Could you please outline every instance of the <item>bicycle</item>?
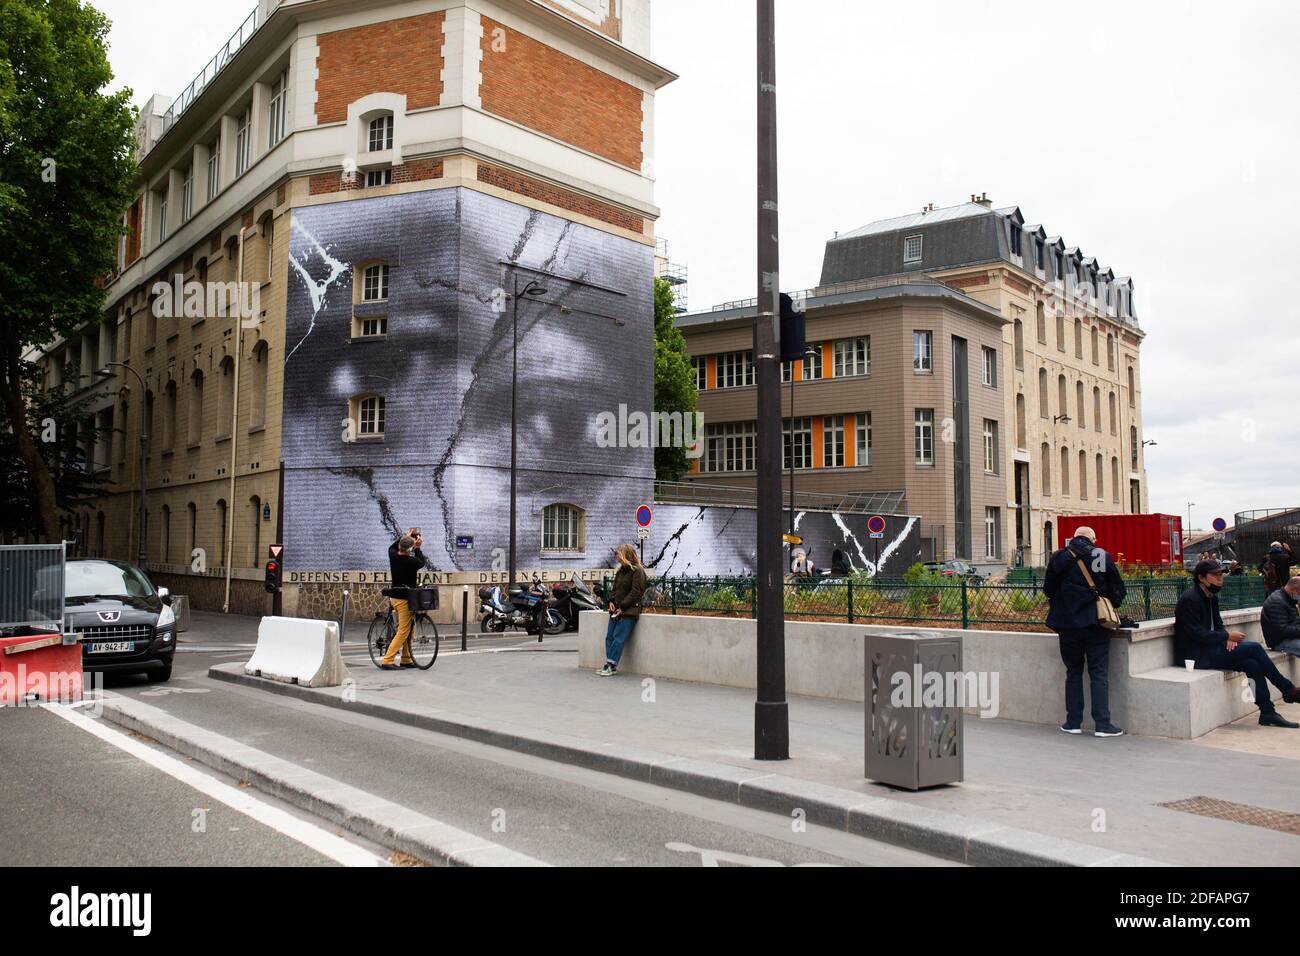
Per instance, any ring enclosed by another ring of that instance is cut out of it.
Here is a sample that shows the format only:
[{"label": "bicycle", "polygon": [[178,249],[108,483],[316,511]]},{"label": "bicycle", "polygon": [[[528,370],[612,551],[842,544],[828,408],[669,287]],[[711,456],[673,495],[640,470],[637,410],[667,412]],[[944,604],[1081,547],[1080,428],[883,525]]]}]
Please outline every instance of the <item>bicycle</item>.
[{"label": "bicycle", "polygon": [[[434,665],[438,656],[440,640],[436,625],[425,611],[416,611],[411,632],[406,645],[418,668],[427,671]],[[378,612],[368,631],[367,644],[369,655],[373,664],[379,667],[397,633],[397,621],[395,612],[390,602],[386,613]],[[384,597],[391,597],[391,592],[387,588],[381,592]]]}]

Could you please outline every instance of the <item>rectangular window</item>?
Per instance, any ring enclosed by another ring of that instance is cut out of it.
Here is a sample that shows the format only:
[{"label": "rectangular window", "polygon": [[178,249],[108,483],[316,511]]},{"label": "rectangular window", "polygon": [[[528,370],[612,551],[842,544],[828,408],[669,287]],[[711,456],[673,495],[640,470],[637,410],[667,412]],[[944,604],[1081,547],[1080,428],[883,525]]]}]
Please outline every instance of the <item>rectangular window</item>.
[{"label": "rectangular window", "polygon": [[756,422],[738,422],[706,426],[704,471],[714,473],[755,471]]},{"label": "rectangular window", "polygon": [[393,140],[394,120],[392,114],[373,119],[369,128],[369,151],[373,152],[391,150],[393,146]]},{"label": "rectangular window", "polygon": [[843,468],[845,463],[845,415],[827,416],[823,418],[823,467],[830,468]]},{"label": "rectangular window", "polygon": [[933,372],[932,331],[914,331],[914,372]]},{"label": "rectangular window", "polygon": [[1022,230],[1013,224],[1010,229],[1010,238],[1011,254],[1016,257],[1022,256]]},{"label": "rectangular window", "polygon": [[751,350],[720,354],[718,358],[717,383],[718,388],[729,388],[749,386],[754,385],[754,369]]},{"label": "rectangular window", "polygon": [[160,223],[159,226],[159,242],[164,241],[168,238],[169,230],[168,211],[169,203],[167,194],[165,192],[162,196],[159,208]]},{"label": "rectangular window", "polygon": [[249,167],[251,163],[251,126],[252,112],[250,107],[241,116],[238,123],[236,141],[236,164],[235,173],[236,177],[241,176]]},{"label": "rectangular window", "polygon": [[995,559],[1001,556],[1001,545],[1000,536],[1001,532],[1000,515],[1000,509],[996,507],[986,507],[985,523],[986,539],[985,558]]},{"label": "rectangular window", "polygon": [[861,467],[868,467],[871,463],[871,455],[873,444],[871,412],[865,412],[857,415],[856,438],[856,466]]},{"label": "rectangular window", "polygon": [[376,170],[370,170],[366,172],[366,188],[373,188],[383,186],[387,186],[392,184],[392,170],[390,166],[385,168]]},{"label": "rectangular window", "polygon": [[782,384],[791,382],[793,378],[793,360],[781,362],[781,380]]},{"label": "rectangular window", "polygon": [[870,360],[871,354],[870,337],[857,337],[859,338],[835,341],[833,349],[833,377],[862,376],[870,374]]},{"label": "rectangular window", "polygon": [[577,551],[581,549],[580,537],[581,512],[575,507],[564,505],[552,505],[543,510],[543,551]]},{"label": "rectangular window", "polygon": [[997,368],[997,351],[989,347],[982,347],[983,384],[989,387],[996,388],[998,383]]},{"label": "rectangular window", "polygon": [[914,435],[915,441],[915,463],[919,465],[934,465],[934,409],[918,409],[915,413]]},{"label": "rectangular window", "polygon": [[995,421],[986,419],[983,423],[984,461],[985,472],[995,474],[999,472],[999,424]]},{"label": "rectangular window", "polygon": [[1036,267],[1039,272],[1043,271],[1045,266],[1044,247],[1044,243],[1040,240],[1036,240],[1035,244],[1036,248]]},{"label": "rectangular window", "polygon": [[220,138],[209,146],[209,155],[207,167],[207,175],[206,202],[211,202],[220,193],[220,151],[221,147]]},{"label": "rectangular window", "polygon": [[692,356],[691,359],[692,368],[695,376],[695,383],[698,391],[702,391],[706,390],[707,384],[707,356]]},{"label": "rectangular window", "polygon": [[380,436],[384,435],[385,419],[385,398],[372,396],[361,401],[360,406],[360,434],[364,436]]},{"label": "rectangular window", "polygon": [[362,337],[383,336],[387,334],[388,328],[388,322],[387,317],[373,317],[361,319],[361,333]]},{"label": "rectangular window", "polygon": [[822,380],[824,376],[823,355],[821,344],[815,344],[810,347],[810,352],[806,354],[802,364],[802,381]]},{"label": "rectangular window", "polygon": [[813,435],[811,418],[797,418],[792,421],[787,418],[783,423],[783,432],[784,458],[783,468],[788,471],[792,468],[799,469],[810,469],[813,465],[812,443]]},{"label": "rectangular window", "polygon": [[269,112],[269,123],[268,146],[273,147],[283,139],[286,134],[287,104],[287,89],[288,71],[287,68],[272,85]]},{"label": "rectangular window", "polygon": [[363,302],[378,302],[387,300],[389,293],[389,267],[385,265],[373,265],[365,268],[363,283]]},{"label": "rectangular window", "polygon": [[193,203],[193,166],[186,168],[183,174],[182,187],[182,201],[181,216],[182,222],[186,222],[191,218]]},{"label": "rectangular window", "polygon": [[905,238],[904,259],[904,263],[914,263],[922,261],[923,243],[923,237],[918,235]]}]

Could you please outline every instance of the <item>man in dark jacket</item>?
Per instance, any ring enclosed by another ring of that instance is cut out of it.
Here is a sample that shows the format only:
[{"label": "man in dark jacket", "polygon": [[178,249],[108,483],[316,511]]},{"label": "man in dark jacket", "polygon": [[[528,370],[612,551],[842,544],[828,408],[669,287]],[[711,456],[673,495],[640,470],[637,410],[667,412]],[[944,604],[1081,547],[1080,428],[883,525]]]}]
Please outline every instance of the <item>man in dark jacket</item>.
[{"label": "man in dark jacket", "polygon": [[[1090,527],[1080,527],[1066,547],[1052,556],[1046,570],[1043,589],[1051,604],[1046,625],[1058,634],[1062,659],[1066,667],[1066,721],[1061,726],[1062,732],[1082,734],[1083,691],[1082,676],[1085,659],[1089,672],[1094,735],[1098,737],[1120,736],[1124,731],[1112,723],[1110,715],[1108,669],[1111,631],[1098,625],[1097,597],[1108,597],[1118,610],[1126,594],[1125,585],[1113,561],[1105,551],[1095,546],[1096,534]],[[1095,586],[1091,587],[1080,565],[1080,559],[1085,564]]]},{"label": "man in dark jacket", "polygon": [[1265,579],[1266,593],[1271,594],[1275,591],[1284,587],[1291,578],[1291,568],[1294,556],[1289,546],[1276,541],[1270,545],[1269,550],[1260,564],[1260,569]]},{"label": "man in dark jacket", "polygon": [[1300,657],[1300,613],[1297,606],[1300,601],[1300,577],[1292,577],[1284,588],[1278,589],[1268,596],[1261,611],[1261,624],[1265,642],[1270,649],[1282,651],[1293,656]]},{"label": "man in dark jacket", "polygon": [[1180,598],[1175,610],[1175,649],[1179,661],[1193,660],[1197,669],[1239,671],[1246,675],[1254,685],[1255,700],[1260,709],[1259,724],[1296,729],[1300,726],[1279,715],[1269,696],[1268,683],[1273,683],[1287,703],[1300,702],[1300,691],[1280,673],[1263,645],[1245,641],[1244,633],[1225,629],[1221,616],[1218,595],[1222,589],[1224,569],[1216,560],[1199,562],[1194,571],[1195,583]]},{"label": "man in dark jacket", "polygon": [[410,528],[407,534],[395,540],[388,550],[390,565],[390,602],[397,619],[396,633],[380,665],[381,670],[398,670],[397,657],[400,650],[402,657],[401,668],[414,668],[416,664],[408,643],[414,622],[414,614],[408,599],[409,589],[417,587],[419,572],[425,568],[427,561],[421,549],[422,537],[419,528]]}]

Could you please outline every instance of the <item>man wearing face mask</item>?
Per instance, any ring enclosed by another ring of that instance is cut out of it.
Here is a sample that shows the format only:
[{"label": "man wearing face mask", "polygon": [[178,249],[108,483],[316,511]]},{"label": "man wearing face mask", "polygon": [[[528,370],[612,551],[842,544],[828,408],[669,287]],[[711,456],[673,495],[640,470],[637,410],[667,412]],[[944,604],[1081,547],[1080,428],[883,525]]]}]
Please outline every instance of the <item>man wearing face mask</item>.
[{"label": "man wearing face mask", "polygon": [[1273,683],[1287,703],[1300,702],[1300,690],[1280,673],[1262,644],[1245,641],[1244,633],[1226,630],[1221,617],[1218,595],[1222,588],[1225,569],[1216,560],[1199,562],[1194,570],[1195,583],[1180,597],[1175,614],[1175,644],[1178,661],[1193,660],[1197,669],[1210,669],[1243,672],[1254,685],[1255,701],[1260,709],[1259,723],[1264,726],[1300,728],[1299,724],[1287,720],[1278,713],[1269,695],[1268,682]]}]

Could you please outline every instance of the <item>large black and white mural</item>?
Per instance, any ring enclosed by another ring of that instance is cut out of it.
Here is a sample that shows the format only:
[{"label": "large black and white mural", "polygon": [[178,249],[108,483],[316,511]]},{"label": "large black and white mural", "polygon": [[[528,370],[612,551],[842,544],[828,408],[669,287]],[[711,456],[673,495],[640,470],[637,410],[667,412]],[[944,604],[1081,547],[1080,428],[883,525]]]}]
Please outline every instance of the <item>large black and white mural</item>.
[{"label": "large black and white mural", "polygon": [[[653,453],[651,448],[601,448],[597,441],[597,415],[620,407],[653,411],[653,248],[470,190],[450,188],[298,209],[293,212],[284,371],[285,542],[297,567],[324,570],[384,568],[388,543],[410,525],[423,528],[426,556],[443,572],[493,570],[508,547],[514,290],[535,279],[546,291],[518,301],[518,563],[520,568],[608,566],[614,546],[628,539],[632,513],[653,491]],[[542,555],[542,510],[561,502],[583,509],[585,551],[552,558]],[[350,419],[350,403],[367,394],[384,397],[383,438],[369,438]],[[389,265],[387,301],[353,304],[367,264]],[[354,318],[386,317],[387,334],[370,338],[353,336]]]},{"label": "large black and white mural", "polygon": [[[747,508],[659,504],[654,510],[653,529],[643,548],[645,565],[657,577],[725,575],[749,576],[755,574],[757,511]],[[795,512],[795,530],[804,540],[803,547],[818,568],[830,568],[834,551],[841,550],[851,572],[901,574],[914,563],[923,561],[918,517],[894,515],[885,516],[886,527],[882,537],[873,540],[867,527],[868,515],[825,512]],[[786,547],[786,565],[788,569],[790,549]]]}]

